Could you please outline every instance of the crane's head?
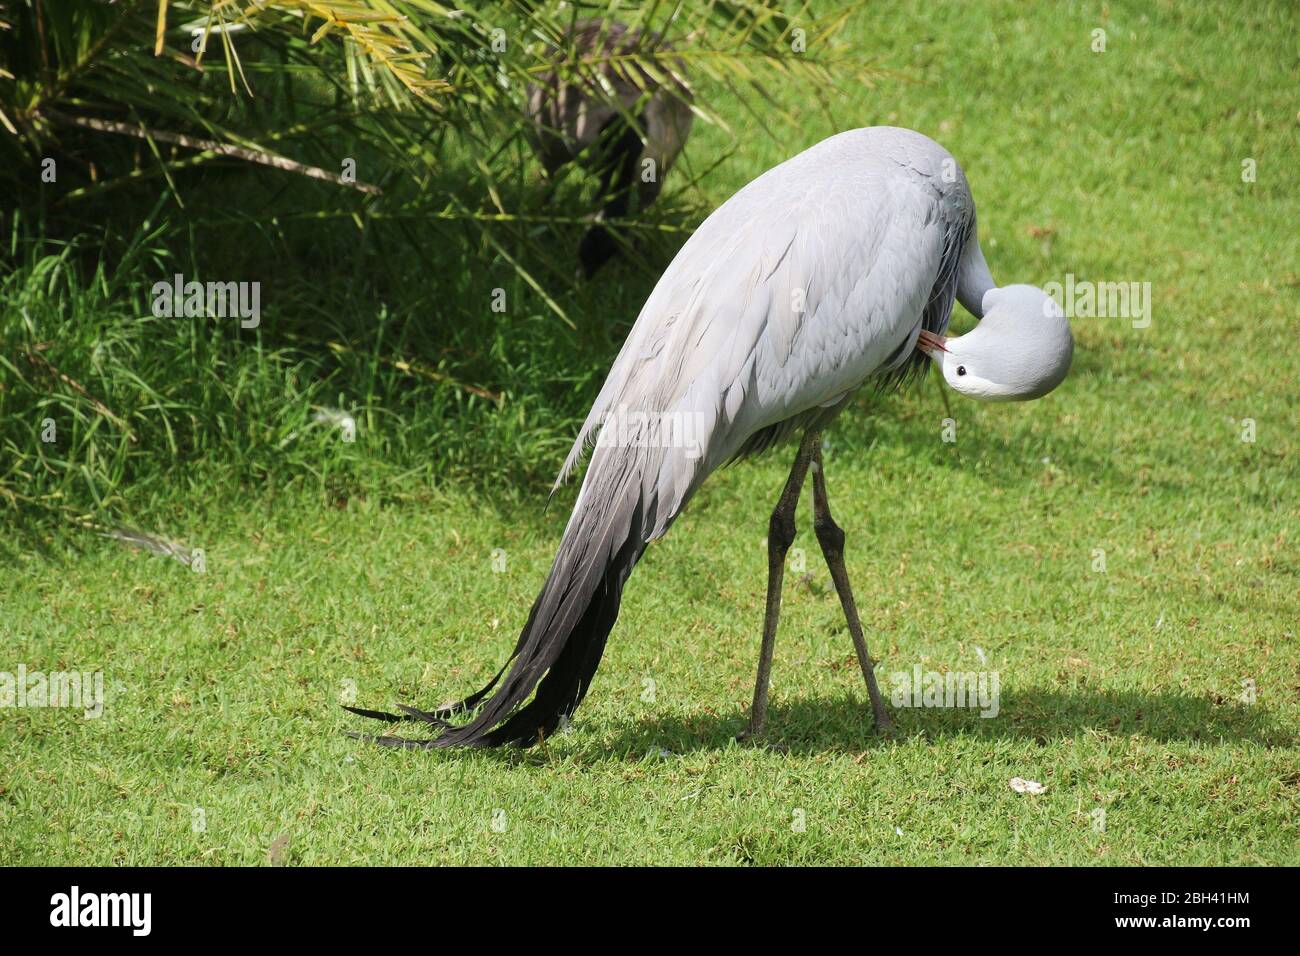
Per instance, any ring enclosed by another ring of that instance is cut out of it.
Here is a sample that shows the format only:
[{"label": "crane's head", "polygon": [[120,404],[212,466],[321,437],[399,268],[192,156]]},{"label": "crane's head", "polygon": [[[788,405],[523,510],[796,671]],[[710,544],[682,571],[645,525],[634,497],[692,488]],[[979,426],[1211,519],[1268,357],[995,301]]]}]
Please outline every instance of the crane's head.
[{"label": "crane's head", "polygon": [[1012,401],[1039,398],[1054,389],[1065,377],[1071,365],[1073,341],[1069,323],[1058,304],[1041,289],[1026,284],[990,289],[982,298],[983,317],[976,328],[962,336],[944,338],[923,330],[916,346],[936,362],[949,386],[963,394],[983,401]]}]

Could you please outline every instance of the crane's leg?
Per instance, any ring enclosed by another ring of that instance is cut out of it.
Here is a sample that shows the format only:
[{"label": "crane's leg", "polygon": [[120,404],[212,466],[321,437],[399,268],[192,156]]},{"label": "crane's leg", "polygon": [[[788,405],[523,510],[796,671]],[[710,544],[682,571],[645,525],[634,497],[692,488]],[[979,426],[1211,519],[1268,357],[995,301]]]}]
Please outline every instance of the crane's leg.
[{"label": "crane's leg", "polygon": [[765,720],[772,658],[781,602],[781,592],[786,554],[795,536],[795,514],[802,487],[813,455],[820,443],[820,433],[812,433],[804,437],[789,476],[776,506],[770,518],[768,540],[768,581],[764,624],[756,684],[748,728],[739,736],[739,740],[756,739],[762,736]]},{"label": "crane's leg", "polygon": [[813,449],[812,463],[814,494],[814,528],[843,608],[861,669],[864,676],[873,711],[875,727],[879,731],[886,731],[892,728],[892,722],[887,712],[875,678],[873,664],[869,655],[844,561],[843,550],[845,538],[843,531],[834,521],[829,510],[820,445]]}]

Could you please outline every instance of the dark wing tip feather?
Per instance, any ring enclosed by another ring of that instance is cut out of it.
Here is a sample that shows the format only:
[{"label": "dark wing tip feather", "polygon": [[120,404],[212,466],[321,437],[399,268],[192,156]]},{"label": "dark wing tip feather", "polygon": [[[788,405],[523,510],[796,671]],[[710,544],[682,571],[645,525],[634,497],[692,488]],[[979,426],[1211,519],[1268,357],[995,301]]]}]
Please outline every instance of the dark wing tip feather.
[{"label": "dark wing tip feather", "polygon": [[407,715],[407,719],[425,722],[436,726],[447,727],[452,725],[444,718],[456,712],[450,708],[428,712],[410,706],[398,704],[398,708]]},{"label": "dark wing tip feather", "polygon": [[[653,515],[648,516],[641,479],[645,465],[638,456],[616,458],[608,470],[597,474],[595,490],[565,535],[548,578],[531,611],[510,658],[486,687],[455,705],[428,713],[413,707],[400,706],[403,716],[348,707],[349,712],[386,721],[420,721],[437,727],[437,735],[427,740],[351,735],[382,746],[408,748],[532,746],[548,738],[582,701],[595,673],[618,612],[623,585],[646,545],[645,529],[653,524]],[[478,711],[466,724],[451,725],[445,718],[463,710]]]},{"label": "dark wing tip feather", "polygon": [[401,737],[372,735],[353,732],[347,732],[346,736],[363,742],[385,747],[404,749],[431,749],[437,746],[436,740],[415,740]]},{"label": "dark wing tip feather", "polygon": [[411,717],[382,711],[371,710],[345,705],[343,705],[343,709],[357,715],[371,719],[379,720],[387,722],[400,722],[415,719]]}]

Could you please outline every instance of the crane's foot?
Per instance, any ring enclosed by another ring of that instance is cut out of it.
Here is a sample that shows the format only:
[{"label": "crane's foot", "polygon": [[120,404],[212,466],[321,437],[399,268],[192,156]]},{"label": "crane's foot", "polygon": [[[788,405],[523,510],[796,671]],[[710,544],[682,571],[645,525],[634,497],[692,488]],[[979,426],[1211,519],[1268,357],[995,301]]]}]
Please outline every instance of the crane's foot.
[{"label": "crane's foot", "polygon": [[874,710],[873,722],[875,734],[882,736],[892,736],[896,729],[893,721],[883,707]]}]

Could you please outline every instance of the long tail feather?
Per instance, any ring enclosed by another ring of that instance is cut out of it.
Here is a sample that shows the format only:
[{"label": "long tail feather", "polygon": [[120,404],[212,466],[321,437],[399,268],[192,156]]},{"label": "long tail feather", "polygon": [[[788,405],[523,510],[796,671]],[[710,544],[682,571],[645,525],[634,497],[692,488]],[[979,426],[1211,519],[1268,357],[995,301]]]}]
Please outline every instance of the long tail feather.
[{"label": "long tail feather", "polygon": [[[552,734],[583,700],[599,663],[609,634],[617,618],[623,586],[644,549],[655,523],[656,495],[641,479],[657,470],[661,455],[644,448],[601,448],[595,456],[549,574],[507,663],[485,687],[456,704],[428,712],[402,706],[402,715],[349,707],[350,712],[389,722],[420,721],[438,728],[442,734],[428,741],[353,735],[381,745],[394,747],[529,746]],[[466,724],[451,725],[450,716],[477,708],[478,713]]]}]

